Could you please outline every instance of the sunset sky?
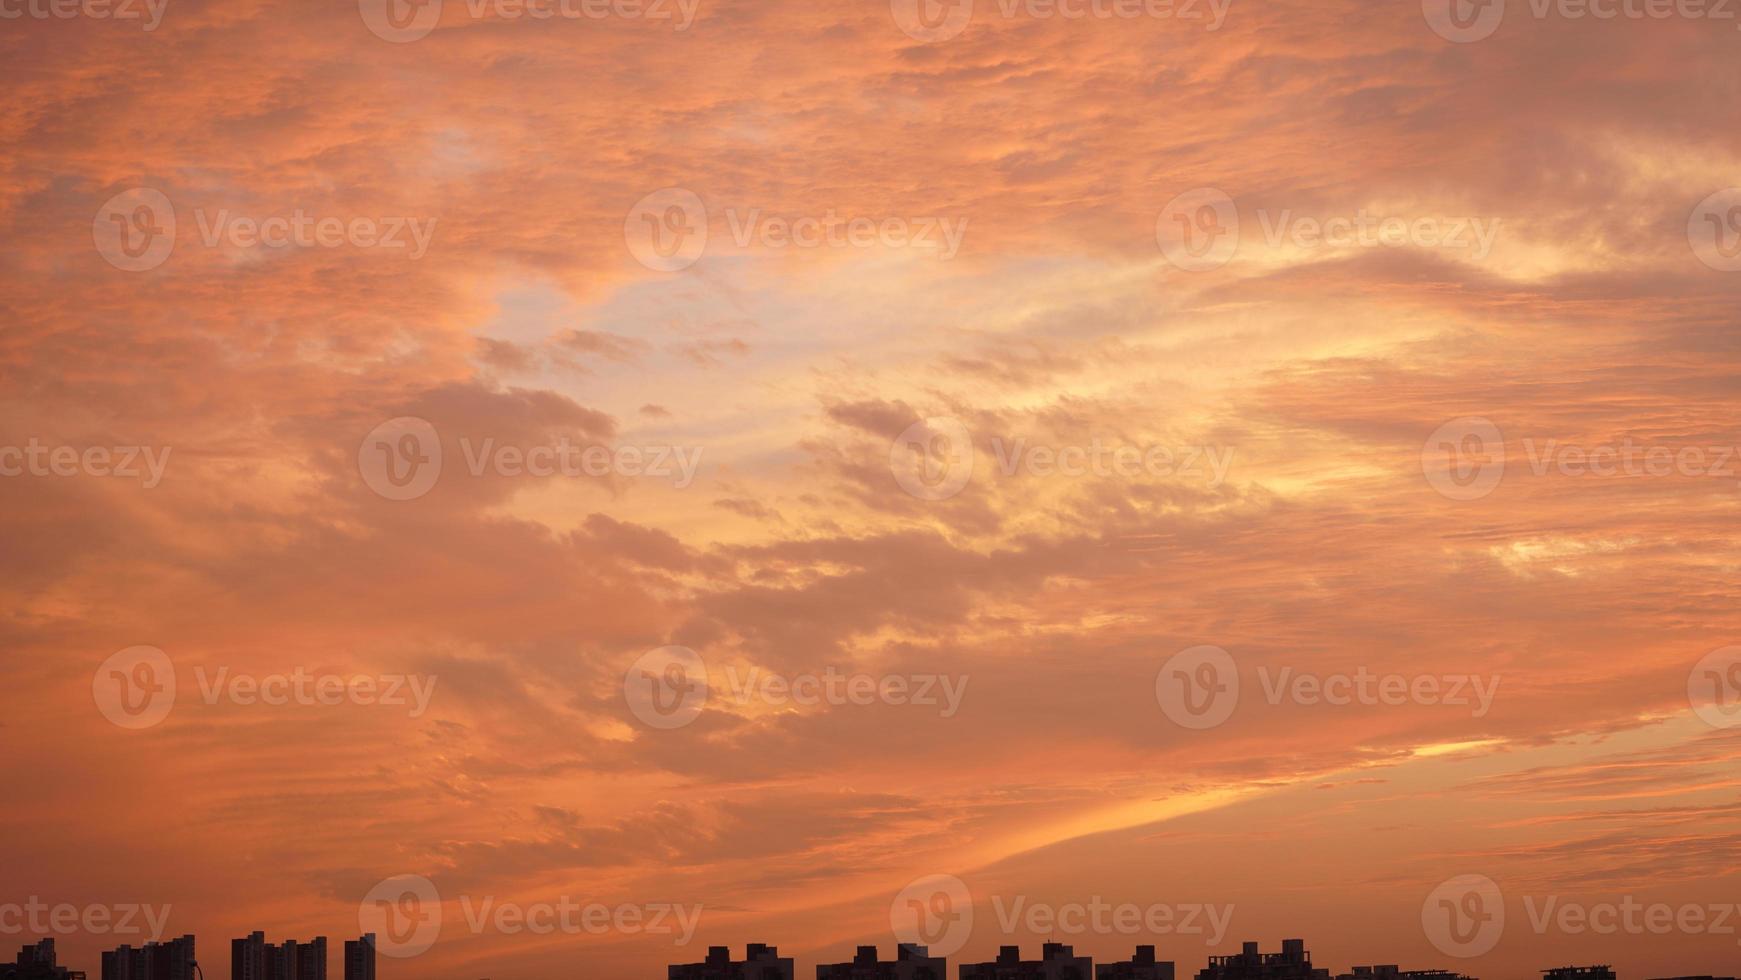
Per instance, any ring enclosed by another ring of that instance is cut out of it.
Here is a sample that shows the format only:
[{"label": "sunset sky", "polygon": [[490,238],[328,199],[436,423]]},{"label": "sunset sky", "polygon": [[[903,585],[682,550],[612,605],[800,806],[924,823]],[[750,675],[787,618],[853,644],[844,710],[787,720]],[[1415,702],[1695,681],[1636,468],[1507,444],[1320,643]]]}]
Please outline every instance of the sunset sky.
[{"label": "sunset sky", "polygon": [[[1389,963],[1513,979],[1569,963],[1612,963],[1624,980],[1736,972],[1741,965],[1741,188],[1741,4],[1555,4],[1448,0],[539,0],[259,0],[0,0],[0,399],[0,691],[0,959],[43,934],[96,980],[99,951],[150,936],[20,928],[8,905],[169,906],[165,937],[196,933],[207,978],[226,978],[232,937],[354,939],[384,881],[428,880],[440,939],[379,962],[389,978],[652,978],[717,944],[776,943],[806,977],[863,943],[893,950],[906,897],[947,875],[971,895],[972,927],[949,934],[951,967],[1057,938],[1102,961],[1151,942],[1189,978],[1211,956],[1301,936],[1320,966]],[[1225,933],[1044,929],[1003,921],[1014,906],[1232,907]],[[469,915],[561,903],[701,908],[691,939],[639,929],[512,931]],[[1504,932],[1465,959],[1429,921],[1447,884],[1470,875],[1503,892]],[[1575,932],[1543,908],[1637,903],[1705,913],[1707,927]],[[781,698],[778,685],[864,676],[874,697]],[[1312,693],[1335,678],[1395,693],[1336,705]],[[334,697],[253,697],[301,677]]]}]

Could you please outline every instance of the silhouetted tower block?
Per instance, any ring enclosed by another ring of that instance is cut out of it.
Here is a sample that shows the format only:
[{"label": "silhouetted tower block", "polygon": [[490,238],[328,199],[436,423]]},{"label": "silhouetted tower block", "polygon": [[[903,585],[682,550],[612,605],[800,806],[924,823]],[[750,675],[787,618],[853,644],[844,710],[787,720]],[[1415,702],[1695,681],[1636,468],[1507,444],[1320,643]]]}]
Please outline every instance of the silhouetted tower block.
[{"label": "silhouetted tower block", "polygon": [[305,943],[289,940],[281,944],[266,943],[264,931],[256,931],[245,938],[232,940],[231,967],[231,980],[327,980],[327,941],[324,936]]},{"label": "silhouetted tower block", "polygon": [[300,980],[301,947],[295,940],[287,940],[281,945],[266,945],[265,950],[267,965],[267,974],[271,980]]},{"label": "silhouetted tower block", "polygon": [[1197,980],[1329,980],[1329,970],[1314,968],[1301,939],[1285,939],[1280,953],[1260,953],[1258,942],[1245,942],[1241,953],[1227,956],[1211,956],[1208,966],[1198,973]]},{"label": "silhouetted tower block", "polygon": [[927,947],[914,945],[899,945],[896,950],[896,958],[891,961],[880,961],[876,946],[858,946],[852,962],[817,966],[817,980],[947,980],[947,967],[945,958],[929,956]]},{"label": "silhouetted tower block", "polygon": [[307,943],[286,942],[285,947],[296,947],[296,962],[294,972],[289,980],[327,980],[328,964],[328,943],[326,937],[320,936]]},{"label": "silhouetted tower block", "polygon": [[36,943],[22,946],[16,956],[14,964],[18,967],[39,966],[54,967],[58,965],[54,938],[42,938]]},{"label": "silhouetted tower block", "polygon": [[729,947],[719,946],[709,947],[706,959],[700,964],[672,965],[668,967],[668,980],[794,980],[794,967],[792,958],[779,957],[776,947],[758,943],[746,945],[746,955],[744,961],[732,961]]},{"label": "silhouetted tower block", "polygon": [[1566,966],[1542,971],[1545,980],[1616,980],[1616,976],[1610,965],[1594,965],[1592,966]]},{"label": "silhouetted tower block", "polygon": [[1354,966],[1350,973],[1338,976],[1336,980],[1474,980],[1472,978],[1450,971],[1440,969],[1403,971],[1396,965]]},{"label": "silhouetted tower block", "polygon": [[1156,959],[1156,948],[1152,945],[1141,945],[1136,947],[1133,957],[1128,961],[1097,964],[1095,968],[1095,980],[1175,980],[1175,964],[1171,961],[1160,961]]},{"label": "silhouetted tower block", "polygon": [[1025,961],[1020,958],[1020,949],[1016,946],[1002,946],[996,960],[989,963],[961,965],[958,970],[959,980],[1094,980],[1094,968],[1092,958],[1076,956],[1071,945],[1048,942],[1043,945],[1041,959],[1037,961]]},{"label": "silhouetted tower block", "polygon": [[257,931],[244,938],[231,940],[231,967],[230,980],[272,980],[269,972],[264,931]]},{"label": "silhouetted tower block", "polygon": [[191,934],[164,942],[150,942],[139,948],[124,945],[101,954],[101,980],[193,980],[196,957],[195,937]]},{"label": "silhouetted tower block", "polygon": [[355,940],[345,941],[344,952],[344,980],[376,980],[375,966],[376,946],[376,937],[374,933],[368,933]]},{"label": "silhouetted tower block", "polygon": [[81,971],[72,971],[59,965],[54,938],[45,938],[35,943],[22,946],[11,965],[0,963],[0,980],[85,980],[86,974]]}]

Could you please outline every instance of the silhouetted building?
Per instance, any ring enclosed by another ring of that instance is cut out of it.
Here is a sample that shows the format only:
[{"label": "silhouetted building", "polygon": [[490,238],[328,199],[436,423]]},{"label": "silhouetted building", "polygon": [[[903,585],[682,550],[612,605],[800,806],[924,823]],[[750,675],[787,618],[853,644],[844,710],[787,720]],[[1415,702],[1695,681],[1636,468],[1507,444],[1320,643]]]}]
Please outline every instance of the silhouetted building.
[{"label": "silhouetted building", "polygon": [[1091,957],[1077,957],[1070,945],[1048,942],[1043,945],[1041,959],[1037,961],[1025,961],[1020,958],[1019,946],[1001,946],[996,961],[980,964],[964,964],[959,967],[959,980],[1093,980],[1094,969]]},{"label": "silhouetted building", "polygon": [[232,940],[230,980],[271,980],[267,970],[267,958],[264,932],[256,931],[245,938]]},{"label": "silhouetted building", "polygon": [[36,943],[23,946],[17,954],[13,964],[0,964],[0,980],[85,980],[86,974],[82,971],[75,971],[59,966],[53,938],[44,938]]},{"label": "silhouetted building", "polygon": [[794,980],[793,959],[779,957],[775,947],[757,943],[747,944],[745,961],[731,961],[729,947],[719,946],[709,947],[706,960],[698,964],[672,965],[668,967],[668,980]]},{"label": "silhouetted building", "polygon": [[876,946],[858,946],[852,962],[817,966],[817,980],[947,980],[947,967],[945,958],[928,956],[928,947],[902,944],[897,947],[895,961],[879,961]]},{"label": "silhouetted building", "polygon": [[298,980],[301,947],[295,940],[287,940],[281,945],[269,944],[265,945],[266,973],[269,980]]},{"label": "silhouetted building", "polygon": [[256,931],[245,938],[232,940],[231,980],[327,980],[327,942],[324,936],[304,944],[290,939],[280,945],[268,944],[262,931]]},{"label": "silhouetted building", "polygon": [[344,948],[344,980],[376,980],[375,966],[376,944],[376,937],[374,933],[368,933],[356,940],[346,940]]},{"label": "silhouetted building", "polygon": [[1427,970],[1401,971],[1397,965],[1376,965],[1372,966],[1354,966],[1349,974],[1340,975],[1336,980],[1474,980],[1451,971],[1437,969]]},{"label": "silhouetted building", "polygon": [[1615,974],[1609,965],[1596,965],[1594,966],[1569,966],[1543,970],[1544,980],[1616,980]]},{"label": "silhouetted building", "polygon": [[1209,965],[1197,974],[1197,980],[1329,980],[1329,970],[1313,968],[1309,952],[1305,951],[1303,939],[1285,939],[1280,953],[1260,954],[1258,942],[1245,942],[1241,954],[1210,957]]},{"label": "silhouetted building", "polygon": [[327,980],[327,941],[325,937],[317,937],[307,943],[288,940],[278,946],[266,945],[267,973],[269,980]]},{"label": "silhouetted building", "polygon": [[1157,961],[1154,945],[1139,945],[1136,949],[1132,959],[1128,961],[1097,964],[1095,968],[1095,980],[1175,980],[1175,964],[1171,961]]},{"label": "silhouetted building", "polygon": [[124,945],[102,954],[101,965],[101,980],[194,980],[196,959],[195,938],[192,934],[165,942],[150,942],[139,948]]}]

